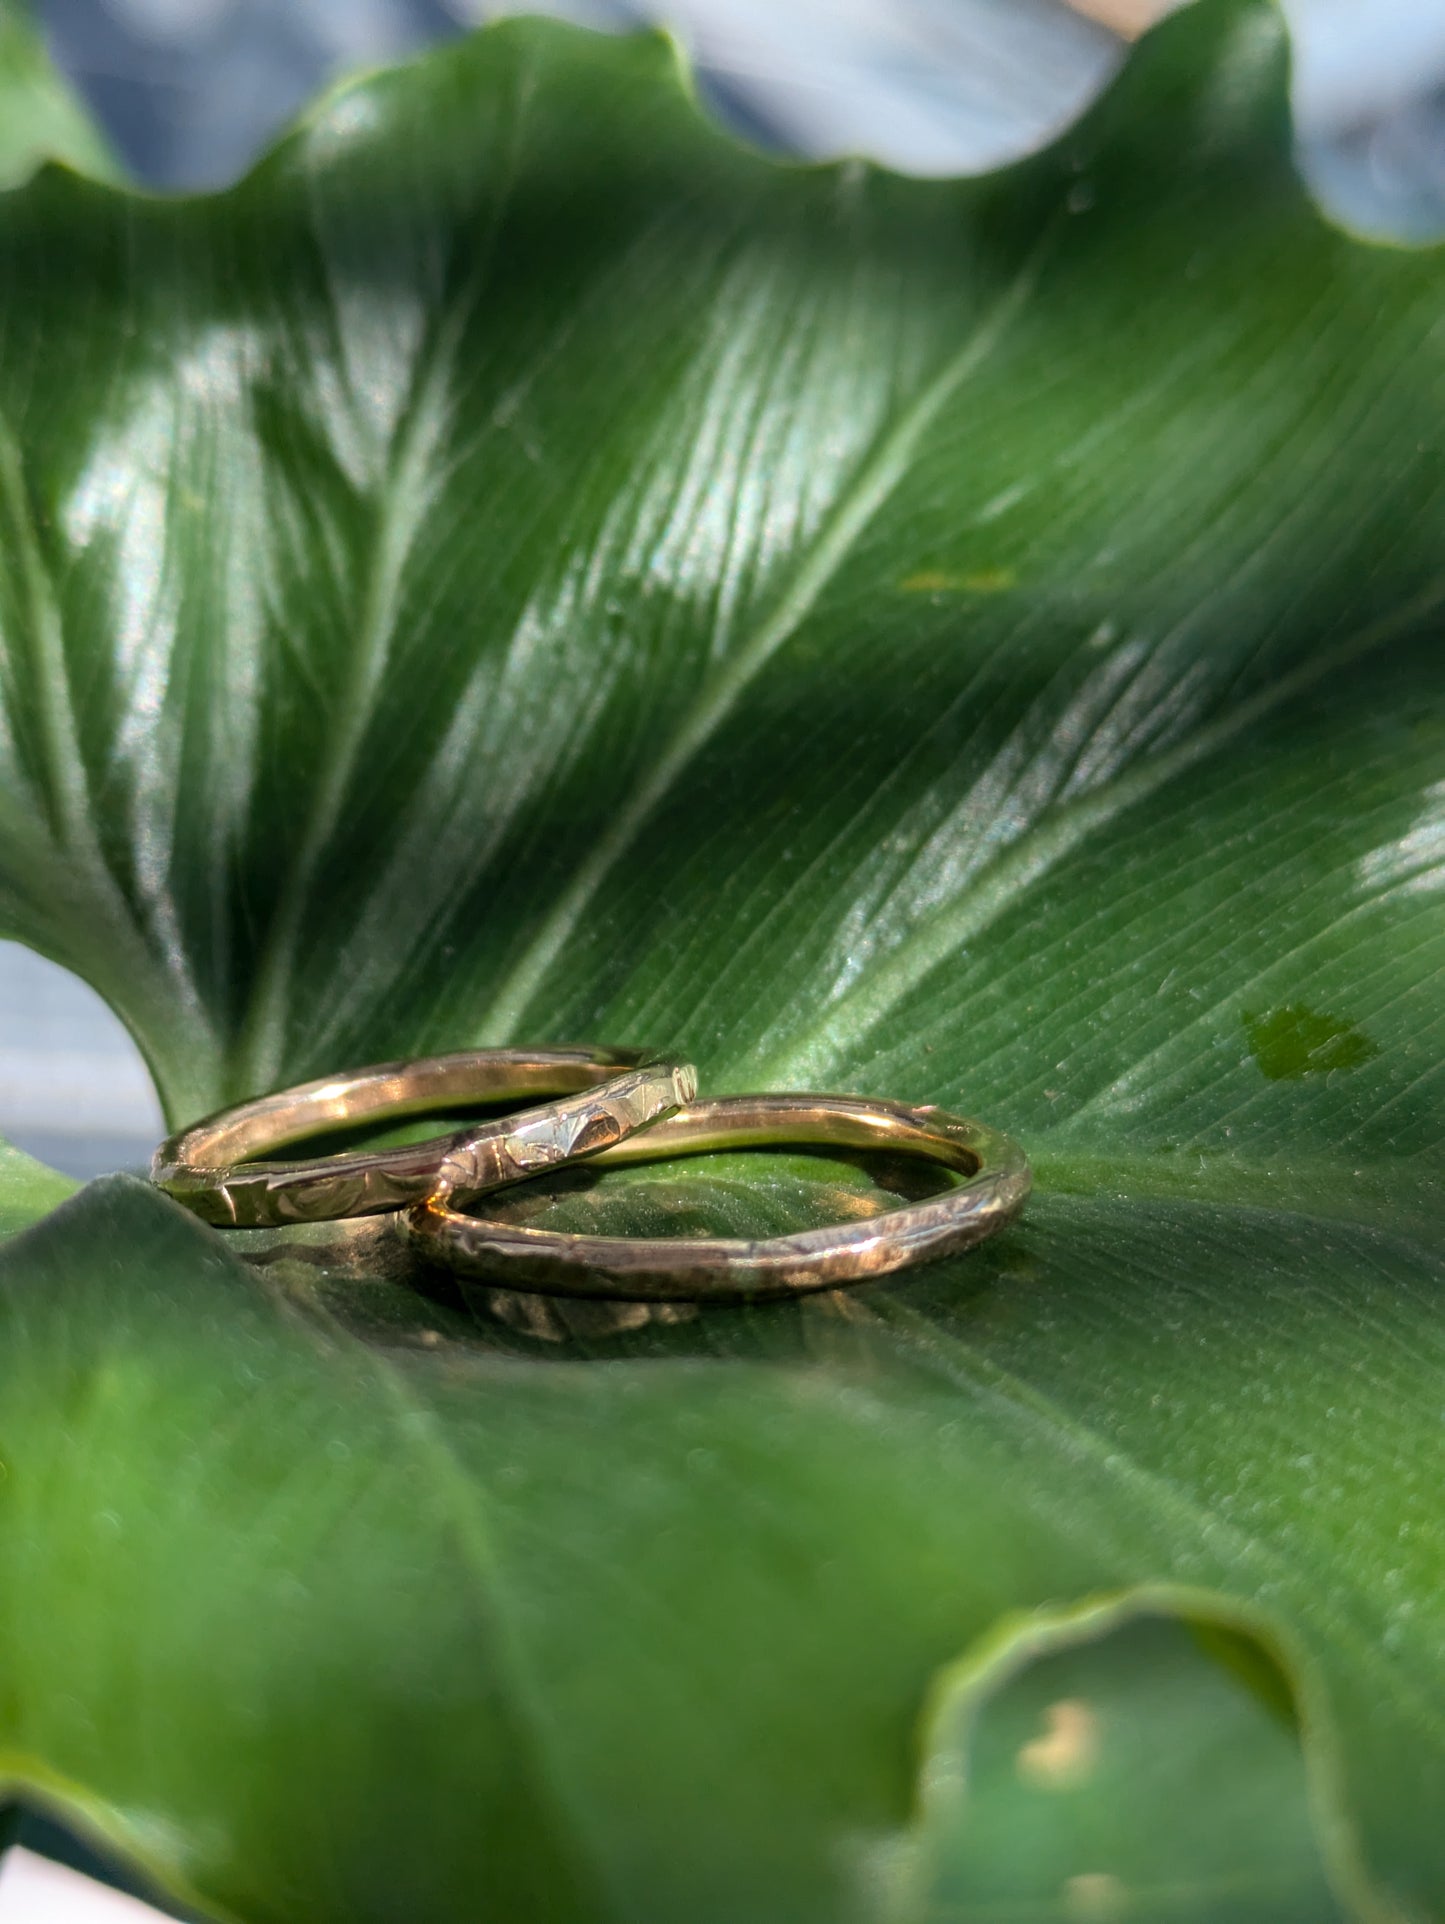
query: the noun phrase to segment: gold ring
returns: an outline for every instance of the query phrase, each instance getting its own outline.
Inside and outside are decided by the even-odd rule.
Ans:
[[[1031,1174],[1025,1154],[1008,1136],[940,1109],[842,1097],[788,1094],[734,1097],[694,1104],[592,1160],[594,1165],[613,1166],[741,1148],[801,1145],[900,1152],[943,1166],[967,1179],[947,1192],[864,1219],[765,1239],[635,1239],[569,1234],[504,1224],[460,1213],[440,1193],[402,1217],[403,1230],[429,1261],[464,1274],[482,1275],[502,1287],[546,1294],[631,1300],[760,1300],[869,1279],[972,1246],[1014,1218],[1030,1190]]]
[[[589,1156],[689,1102],[696,1093],[696,1073],[689,1064],[627,1050],[562,1047],[454,1052],[412,1062],[383,1064],[320,1079],[218,1112],[162,1143],[152,1160],[151,1180],[211,1224],[253,1227],[323,1221],[398,1210],[440,1193],[468,1201],[488,1190]],[[251,1160],[330,1128],[366,1121],[390,1120],[452,1106],[535,1097],[565,1098],[408,1146],[290,1161]]]

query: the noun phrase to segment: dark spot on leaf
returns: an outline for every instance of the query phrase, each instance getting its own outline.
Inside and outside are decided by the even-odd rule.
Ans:
[[[1263,1074],[1273,1081],[1354,1069],[1378,1053],[1378,1046],[1350,1022],[1297,1005],[1286,1005],[1260,1013],[1245,1012],[1243,1019],[1249,1049]]]

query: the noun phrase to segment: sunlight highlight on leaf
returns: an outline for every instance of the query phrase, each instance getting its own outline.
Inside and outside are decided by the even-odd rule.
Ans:
[[[1200,0],[1144,39],[1114,88],[1046,153],[978,181],[908,182],[866,166],[784,167],[741,149],[701,117],[672,46],[511,21],[332,95],[234,191],[167,202],[48,167],[0,198],[0,926],[94,982],[137,1036],[174,1123],[270,1084],[469,1041],[588,1039],[685,1051],[712,1091],[813,1082],[963,1109],[1020,1137],[1040,1177],[1023,1221],[969,1257],[838,1295],[739,1311],[547,1303],[423,1270],[388,1222],[220,1238],[137,1182],[98,1184],[0,1250],[0,1765],[208,1910],[311,1924],[450,1924],[460,1914],[591,1924],[858,1924],[1167,1915],[1225,1924],[1421,1919],[1445,1913],[1440,1201],[1445,1145],[1445,896],[1438,886],[1445,711],[1442,254],[1361,247],[1325,224],[1292,171],[1282,23],[1267,0]],[[797,1154],[579,1177],[504,1200],[519,1218],[749,1235],[880,1207],[898,1171]],[[16,1159],[0,1167],[0,1231],[61,1201],[61,1183]],[[942,1677],[911,1826],[917,1713]]]

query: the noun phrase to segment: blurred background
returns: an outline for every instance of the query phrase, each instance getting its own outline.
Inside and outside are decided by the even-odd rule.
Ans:
[[[532,0],[530,7],[610,30],[665,20],[692,49],[704,94],[719,115],[755,143],[811,157],[861,152],[906,170],[934,174],[985,171],[1037,146],[1081,111],[1124,58],[1128,41],[1168,7],[1170,0],[791,0]],[[320,87],[343,72],[400,58],[515,7],[486,0],[36,0],[53,56],[84,95],[135,175],[156,188],[196,190],[232,181]],[[1301,165],[1324,204],[1348,226],[1388,239],[1424,241],[1445,235],[1445,0],[1282,0],[1295,38],[1295,106]],[[64,972],[12,944],[0,943],[0,1134],[76,1177],[143,1164],[163,1129],[148,1077],[135,1049],[98,997]],[[30,1851],[11,1852],[0,1872],[0,1924],[138,1924],[154,1912]],[[29,1823],[24,1839],[40,1850],[76,1857],[59,1835]]]
[[[191,188],[221,184],[234,177],[316,89],[340,71],[394,59],[507,11],[543,11],[612,30],[664,19],[690,45],[716,109],[749,136],[780,149],[816,156],[861,151],[913,171],[940,173],[982,170],[1024,152],[1080,111],[1117,65],[1126,41],[1178,0],[848,0],[531,0],[525,9],[514,0],[39,0],[39,10],[55,56],[79,84],[137,174],[157,185]],[[1349,219],[1412,234],[1440,231],[1445,194],[1445,0],[1283,0],[1296,40],[1297,115],[1307,164]]]

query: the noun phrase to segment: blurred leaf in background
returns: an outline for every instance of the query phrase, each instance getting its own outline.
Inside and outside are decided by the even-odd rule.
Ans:
[[[524,9],[510,0],[42,0],[44,21],[56,51],[142,179],[193,188],[230,182],[318,85],[338,73],[391,59],[507,11],[545,11],[591,26],[622,30],[655,21],[681,32],[696,59],[704,97],[747,137],[812,156],[860,153],[923,173],[977,172],[1009,162],[1056,134],[1091,100],[1123,58],[1122,36],[1135,36],[1169,10],[1169,0],[840,0],[530,0]],[[1419,0],[1286,0],[1284,9],[1296,39],[1295,105],[1306,172],[1338,217],[1363,230],[1427,240],[1445,228],[1445,11]]]
[[[0,0],[0,169],[0,190],[26,177],[41,157],[64,159],[100,177],[108,177],[114,169],[108,145],[52,65],[24,0]]]

